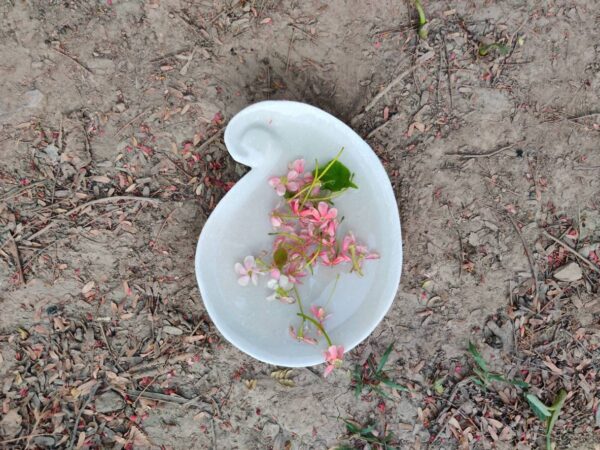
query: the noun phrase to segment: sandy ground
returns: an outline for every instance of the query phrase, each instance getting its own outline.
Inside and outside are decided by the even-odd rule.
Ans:
[[[600,162],[600,15],[596,1],[467,1],[423,2],[429,22],[427,40],[419,39],[411,1],[212,1],[152,0],[42,1],[6,0],[0,7],[0,365],[2,412],[0,440],[6,448],[198,448],[239,449],[360,448],[541,448],[544,428],[523,399],[522,389],[504,384],[481,389],[468,380],[474,364],[467,352],[468,341],[476,343],[493,371],[526,379],[546,405],[564,388],[569,396],[553,435],[562,448],[593,448],[599,438],[600,304],[598,289]],[[192,263],[197,237],[211,209],[246,170],[229,159],[220,134],[229,119],[244,106],[263,99],[290,99],[315,104],[342,119],[364,136],[384,163],[397,195],[403,229],[405,261],[401,284],[392,310],[368,340],[350,354],[344,369],[324,380],[318,370],[296,369],[283,384],[270,375],[275,369],[241,354],[218,335],[206,314],[196,286]],[[355,365],[380,356],[391,342],[395,346],[388,362],[389,376],[412,392],[387,391],[390,398],[365,390],[356,398],[349,374]],[[349,432],[342,418],[375,427],[366,440]],[[388,91],[366,112],[370,100],[389,86]],[[136,196],[136,200],[116,201],[115,196]],[[378,444],[387,433],[394,433],[387,444]],[[572,262],[570,273],[556,274]]]

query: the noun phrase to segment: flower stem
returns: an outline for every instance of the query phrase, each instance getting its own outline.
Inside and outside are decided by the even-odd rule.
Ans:
[[[327,301],[324,307],[326,309],[329,304],[331,301],[335,292],[340,276],[339,272],[336,276],[336,279],[333,288]]]
[[[298,336],[301,338],[303,337],[304,329],[304,325],[305,321],[304,317],[306,317],[304,313],[304,312],[301,299],[297,288],[295,284],[293,287],[294,293],[296,296],[298,306],[300,311],[299,315],[303,318],[302,323],[300,327],[298,332]]]
[[[318,163],[315,170],[315,176],[313,180],[309,186],[305,196],[301,204],[301,208],[306,203],[309,197],[317,182],[326,174],[336,161],[338,161],[340,157],[344,150],[344,147],[342,147],[335,157],[328,164],[320,174],[318,171]],[[293,197],[295,198],[299,194],[307,189],[305,188]]]
[[[319,322],[312,318],[302,313],[298,313],[296,314],[304,320],[307,320],[311,322],[316,327],[321,331],[326,340],[328,344],[328,346],[332,346],[333,345],[331,340],[329,336],[322,325]]]

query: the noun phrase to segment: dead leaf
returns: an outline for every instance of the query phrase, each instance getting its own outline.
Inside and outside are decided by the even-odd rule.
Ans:
[[[85,295],[86,294],[90,292],[95,286],[95,281],[90,281],[84,285],[81,291],[81,293]]]
[[[264,19],[259,23],[264,24],[271,24],[273,22],[272,19],[273,18],[266,18]]]
[[[147,436],[137,427],[133,424],[129,433],[129,438],[133,444],[135,448],[139,447],[140,448],[147,448],[151,447],[151,443]]]
[[[107,176],[91,176],[89,179],[92,181],[100,183],[110,183],[111,181],[111,179]]]
[[[82,448],[85,442],[86,435],[83,431],[79,433],[78,442],[77,440],[76,448]]]
[[[549,358],[550,357],[546,356],[546,360],[542,362],[552,371],[552,372],[558,375],[562,375],[563,373],[562,369],[558,368]]]
[[[11,437],[15,436],[20,432],[21,428],[22,418],[16,409],[10,409],[4,416],[0,422],[0,428],[2,428],[4,437]]]

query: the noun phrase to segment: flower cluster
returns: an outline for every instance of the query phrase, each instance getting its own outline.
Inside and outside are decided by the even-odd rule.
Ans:
[[[301,322],[299,328],[290,327],[290,335],[299,341],[313,345],[318,343],[317,336],[324,336],[328,344],[328,350],[324,353],[326,364],[325,376],[342,363],[344,347],[332,343],[325,329],[324,323],[329,316],[324,307],[316,305],[310,307],[310,316],[305,314],[298,288],[302,283],[302,279],[312,273],[319,264],[330,267],[345,264],[349,266],[349,271],[362,275],[362,267],[365,260],[378,258],[377,254],[368,250],[366,246],[359,243],[351,231],[340,238],[338,231],[340,224],[338,210],[333,205],[333,200],[350,188],[358,188],[352,181],[352,174],[339,160],[340,152],[334,159],[322,167],[316,166],[312,172],[306,170],[304,159],[298,159],[289,164],[287,173],[282,176],[274,176],[267,180],[282,201],[269,215],[275,238],[271,251],[260,256],[246,256],[242,263],[236,263],[234,268],[239,277],[237,282],[244,287],[251,283],[257,285],[259,276],[268,276],[267,286],[270,290],[267,300],[290,304],[297,303]],[[314,336],[308,335],[314,331]]]

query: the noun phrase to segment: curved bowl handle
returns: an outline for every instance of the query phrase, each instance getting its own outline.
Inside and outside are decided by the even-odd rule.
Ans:
[[[249,107],[237,114],[229,123],[225,131],[224,138],[225,144],[233,159],[240,163],[253,168],[260,166],[275,156],[277,149],[281,149],[282,140],[279,134],[272,125],[272,113],[262,110],[254,111]]]

